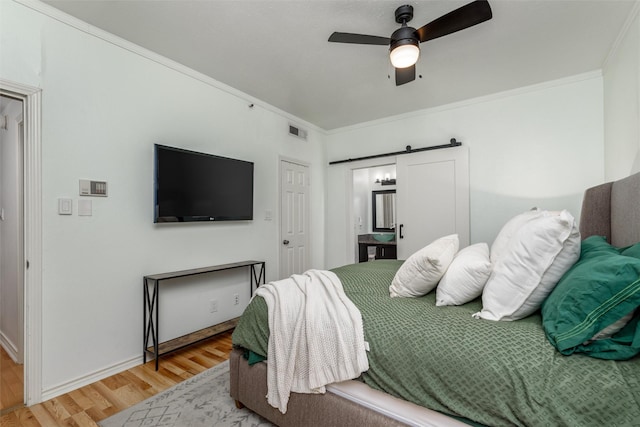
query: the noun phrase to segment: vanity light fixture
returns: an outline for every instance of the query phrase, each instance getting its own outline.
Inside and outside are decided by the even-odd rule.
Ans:
[[[395,178],[391,178],[388,176],[385,177],[385,178],[381,180],[380,178],[376,179],[375,183],[378,184],[385,186],[383,185],[396,185],[396,180]]]

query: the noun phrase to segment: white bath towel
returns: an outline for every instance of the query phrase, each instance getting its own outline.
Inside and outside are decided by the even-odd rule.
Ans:
[[[324,393],[326,384],[355,378],[368,369],[361,314],[357,308],[347,297],[340,281],[334,273],[322,270],[309,270],[303,274],[267,284],[259,287],[255,294],[263,297],[268,307],[268,317],[270,332],[267,357],[268,403],[286,413],[290,392],[309,393]]]

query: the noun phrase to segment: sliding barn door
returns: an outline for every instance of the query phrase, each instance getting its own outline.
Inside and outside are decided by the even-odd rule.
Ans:
[[[397,158],[397,243],[398,259],[407,259],[410,255],[440,237],[455,233],[459,234],[461,249],[469,244],[469,180],[468,149],[464,147],[455,147],[399,156]]]

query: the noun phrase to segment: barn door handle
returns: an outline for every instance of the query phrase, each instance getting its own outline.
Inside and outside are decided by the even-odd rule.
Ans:
[[[402,239],[404,238],[403,233],[403,224],[400,224],[399,227],[399,238]]]

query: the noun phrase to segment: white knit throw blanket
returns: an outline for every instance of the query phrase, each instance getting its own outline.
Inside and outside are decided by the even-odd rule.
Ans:
[[[267,370],[268,390],[268,403],[285,414],[291,391],[302,393],[324,393],[326,384],[355,378],[369,368],[365,348],[362,320],[360,312],[344,293],[341,282],[334,273],[322,270],[310,270],[300,275],[263,285],[257,289],[256,294],[263,297],[268,307],[268,319],[270,331],[268,346],[268,366]]]

